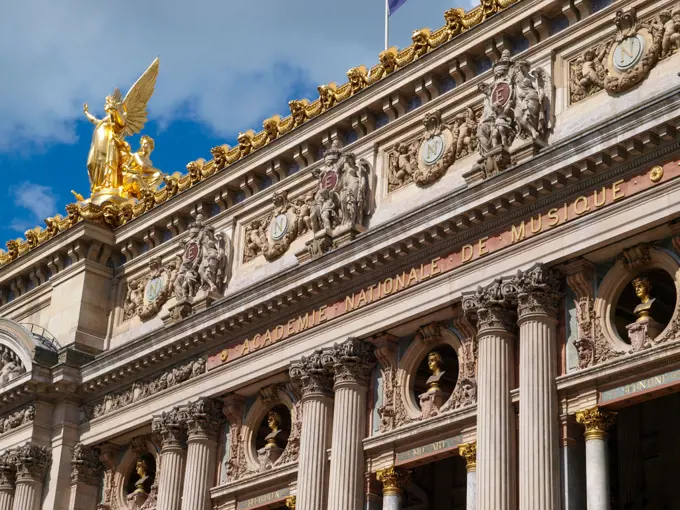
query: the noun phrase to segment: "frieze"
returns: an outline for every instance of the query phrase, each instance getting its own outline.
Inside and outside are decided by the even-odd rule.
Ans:
[[[650,377],[629,383],[625,385],[600,392],[599,404],[608,404],[621,399],[625,399],[644,394],[645,393],[672,385],[676,385],[680,380],[680,369]]]
[[[285,501],[290,494],[290,488],[284,488],[275,491],[247,499],[238,502],[237,506],[237,510],[247,510],[253,508],[257,508],[277,502],[281,501]]]
[[[102,401],[94,404],[85,405],[81,407],[81,423],[86,423],[92,419],[96,419],[128,406],[145,398],[176,386],[201,375],[206,372],[206,362],[204,358],[199,358],[170,369],[146,381],[133,383],[128,389],[115,393],[107,394]]]
[[[29,406],[14,412],[0,419],[0,436],[15,429],[23,425],[33,422],[35,418],[35,409],[34,405],[29,405]]]
[[[208,371],[298,334],[407,289],[492,253],[502,250],[557,227],[573,221],[662,183],[676,178],[680,173],[680,168],[675,161],[665,165],[663,179],[653,183],[645,174],[618,180],[566,201],[561,205],[538,212],[530,217],[510,225],[491,236],[483,236],[473,242],[460,246],[454,251],[445,256],[435,257],[429,261],[406,269],[372,284],[337,301],[330,302],[293,318],[284,323],[257,333],[251,337],[226,347],[208,357]]]
[[[450,126],[443,122],[441,111],[437,110],[433,112],[426,114],[423,120],[424,134],[411,143],[400,143],[393,151],[388,154],[388,192],[394,191],[413,182],[420,186],[430,185],[443,177],[456,160],[474,152],[477,147],[477,116],[471,108],[467,108],[464,112],[457,114]]]
[[[643,22],[639,21],[634,8],[627,12],[620,10],[616,11],[613,22],[616,27],[616,32],[613,38],[597,44],[585,50],[582,55],[569,63],[570,102],[574,104],[604,89],[611,94],[625,92],[645,79],[659,61],[667,58],[680,49],[680,3],[655,15]]]

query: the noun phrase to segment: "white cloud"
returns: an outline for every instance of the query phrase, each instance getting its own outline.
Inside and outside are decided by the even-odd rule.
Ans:
[[[252,0],[245,2],[238,0],[162,0],[99,2],[88,0],[27,0],[5,3],[0,23],[0,151],[7,152],[58,142],[74,142],[74,121],[82,119],[82,103],[88,101],[91,111],[100,116],[104,98],[116,85],[125,91],[158,54],[161,58],[160,75],[150,106],[152,116],[166,123],[176,118],[191,116],[226,137],[248,128],[259,128],[259,119],[276,113],[287,114],[287,98],[301,81],[311,85],[345,80],[344,71],[358,64],[373,65],[383,44],[384,0]],[[443,11],[452,6],[451,0],[410,0],[392,17],[391,44],[409,45],[411,30],[425,26],[437,28],[443,24]]]
[[[9,228],[16,231],[21,232],[33,227],[38,222],[42,222],[43,219],[54,214],[56,207],[57,198],[50,187],[29,182],[23,182],[9,188],[9,192],[14,204],[17,208],[22,209],[29,213],[27,217],[14,218],[10,223]]]

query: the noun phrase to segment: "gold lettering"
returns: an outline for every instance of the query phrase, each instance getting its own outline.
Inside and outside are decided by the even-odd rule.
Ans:
[[[358,300],[357,302],[357,306],[360,307],[366,304],[367,300],[365,291],[362,289],[359,294]]]
[[[576,215],[581,215],[590,210],[587,198],[584,196],[580,196],[575,201],[573,206],[573,210]],[[583,203],[583,207],[579,210],[579,203]]]
[[[246,339],[243,344],[242,347],[242,351],[241,355],[243,356],[250,353],[250,348],[248,340]]]
[[[370,286],[369,301],[369,303],[374,302],[372,301],[376,300],[380,299],[380,283]],[[376,288],[378,289],[378,293],[377,297],[374,296],[374,292]]]
[[[441,273],[441,269],[437,265],[441,257],[437,257],[431,261],[430,268],[430,274],[433,276]]]
[[[565,222],[568,221],[568,206],[566,202],[563,204],[564,220]]]
[[[272,337],[271,333],[269,329],[267,329],[267,330],[263,338],[264,338],[264,345],[267,346],[271,344],[272,342]]]
[[[392,278],[388,278],[384,280],[383,285],[383,295],[386,296],[392,293],[393,287],[393,280]],[[389,283],[389,290],[388,287],[388,281]]]
[[[593,194],[594,202],[594,206],[596,207],[600,207],[604,205],[606,201],[606,188],[603,186],[601,190],[602,194],[602,197],[600,201],[598,194],[598,190],[594,190],[594,196]]]
[[[478,247],[478,256],[482,256],[489,253],[486,244],[489,238],[488,237],[484,237],[479,239],[477,249]]]
[[[621,190],[620,186],[626,181],[622,179],[615,181],[612,185],[612,197],[613,201],[615,201],[621,198],[625,198],[625,193]]]
[[[281,325],[277,325],[274,332],[275,336],[274,341],[275,342],[282,339],[284,336],[284,327]]]
[[[560,220],[557,208],[553,208],[548,211],[548,227],[552,227],[558,224]]]
[[[404,272],[401,274],[396,276],[396,279],[395,292],[397,292],[405,287],[405,281],[406,273]]]
[[[424,270],[424,265],[425,264],[421,263],[420,268],[420,281],[424,280],[430,277],[430,274],[426,274]]]
[[[255,335],[254,336],[251,342],[252,342],[254,348],[258,349],[262,347],[263,347],[263,342],[262,344],[260,343],[261,337],[261,336],[259,333]]]
[[[287,337],[295,333],[294,328],[297,319],[290,319],[287,324],[286,329],[286,337]]]
[[[511,231],[512,236],[511,243],[513,244],[517,242],[522,241],[525,237],[525,223],[523,220],[518,228],[516,229],[515,225],[512,225],[512,233]]]
[[[348,294],[345,299],[345,307],[346,311],[351,311],[355,309],[355,306],[354,295],[349,296]]]
[[[412,281],[416,283],[418,282],[418,276],[416,270],[412,268],[409,274],[406,284],[407,287],[410,286]]]
[[[297,320],[298,322],[297,333],[301,332],[305,330],[309,327],[313,326],[313,321],[312,319],[312,324],[309,323],[309,313],[307,313],[303,316],[299,316]]]
[[[473,257],[473,255],[474,251],[473,246],[468,244],[463,246],[461,251],[461,255],[462,263],[465,263],[470,261]]]
[[[327,305],[322,305],[324,306],[321,306],[318,312],[319,316],[317,324],[319,324],[327,319],[326,315]]]
[[[535,226],[534,221],[535,220],[533,216],[530,219],[530,224],[531,232],[535,234],[540,232],[542,229],[542,215],[538,213],[537,218],[537,226]]]

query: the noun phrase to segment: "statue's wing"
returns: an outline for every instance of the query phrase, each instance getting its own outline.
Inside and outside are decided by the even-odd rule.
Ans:
[[[125,98],[123,103],[125,110],[126,125],[123,132],[123,136],[127,136],[139,133],[143,127],[147,119],[147,104],[153,93],[159,68],[159,60],[157,57],[149,67],[130,89]]]

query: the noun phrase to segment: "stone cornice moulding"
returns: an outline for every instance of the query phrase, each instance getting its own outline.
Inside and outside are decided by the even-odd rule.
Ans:
[[[402,293],[400,299],[402,310],[394,315],[394,301],[389,299],[382,300],[373,307],[360,308],[348,321],[330,322],[295,337],[289,341],[279,343],[250,357],[243,358],[186,383],[170,395],[147,401],[146,405],[136,411],[131,407],[111,415],[109,421],[90,425],[89,429],[81,429],[82,439],[86,444],[93,444],[122,433],[130,421],[141,423],[151,413],[159,412],[176,404],[203,395],[219,395],[248,385],[253,378],[262,379],[284,370],[290,361],[315,348],[332,345],[333,341],[346,336],[369,336],[374,333],[370,328],[381,331],[393,324],[410,321],[432,309],[448,306],[457,299],[450,289],[455,287],[456,293],[474,290],[480,283],[488,283],[485,276],[479,274],[478,264],[472,262],[448,277],[431,279]],[[619,237],[632,228],[633,231],[645,228],[646,222],[658,223],[680,213],[680,203],[663,212],[654,204],[678,193],[680,180],[671,188],[655,187],[644,204],[621,201],[609,215],[610,232],[603,233],[598,215],[591,215],[563,230],[553,229],[544,236],[536,236],[511,249],[490,254],[487,261],[504,274],[511,274],[536,262],[550,263],[562,253],[554,250],[556,246],[575,246],[576,252],[585,253],[600,245],[612,236]],[[628,214],[637,219],[624,226],[614,219],[620,214]],[[513,402],[518,399],[518,391],[513,389]],[[526,260],[526,253],[532,253],[532,260]],[[645,219],[640,219],[638,213],[644,213]]]
[[[627,159],[623,164],[617,165],[611,161],[611,166],[603,164],[598,165],[605,170],[600,174],[595,163],[598,159],[595,155],[602,152],[600,150],[595,153],[583,149],[572,141],[570,145],[571,158],[568,158],[565,166],[561,166],[557,171],[551,166],[564,159],[564,153],[558,152],[566,142],[555,147],[550,147],[543,153],[533,160],[521,166],[508,174],[502,174],[505,178],[498,177],[486,182],[482,185],[470,189],[467,193],[463,193],[455,204],[446,196],[431,203],[428,207],[379,226],[360,239],[370,248],[374,248],[382,242],[384,246],[379,249],[395,244],[392,226],[396,221],[402,226],[403,238],[396,242],[397,246],[409,243],[408,238],[414,236],[412,229],[419,228],[413,224],[433,223],[436,218],[440,223],[428,230],[442,229],[441,225],[450,225],[456,219],[455,212],[467,207],[474,213],[476,200],[479,208],[484,203],[494,202],[493,193],[503,190],[503,185],[507,189],[509,183],[517,188],[505,192],[505,196],[514,197],[523,190],[529,189],[531,196],[536,197],[547,192],[546,198],[539,199],[527,207],[532,210],[542,206],[547,200],[558,201],[561,196],[595,184],[606,179],[610,179],[615,175],[620,175],[653,160],[658,159],[678,148],[672,143],[632,159]],[[243,289],[228,296],[213,309],[206,311],[200,316],[194,317],[191,322],[198,320],[205,321],[207,315],[212,315],[218,309],[246,294],[254,300],[279,291],[271,285],[273,280],[283,281],[287,273],[296,273],[296,281],[304,280],[306,274],[338,269],[328,267],[334,264],[339,266],[349,248],[356,253],[357,247],[355,242],[351,247],[340,248],[322,259],[319,264],[310,264],[285,270],[280,274],[260,281],[255,288]],[[576,166],[576,154],[581,154],[580,160],[586,164],[588,172],[592,172],[596,176],[568,188],[551,194],[551,190],[545,188],[545,183],[550,183],[550,173],[559,177]],[[447,245],[463,243],[467,239],[480,235],[482,229],[491,230],[506,220],[510,220],[507,213],[500,218],[492,219],[486,223],[463,231],[436,246],[436,250],[444,250]],[[642,107],[634,109],[630,116],[617,120],[625,125],[617,129],[607,138],[613,138],[626,128],[630,133],[633,119],[626,119],[637,114],[638,130],[643,130],[650,127],[639,121]],[[672,118],[672,114],[668,114],[668,99],[675,99],[675,104],[680,104],[680,100],[677,96],[676,89],[661,97],[649,101],[654,105],[663,109],[664,116]],[[596,143],[603,144],[602,138],[592,142],[589,131],[582,133],[585,139],[584,145],[592,147]],[[104,361],[115,354],[109,351],[93,364],[105,363]],[[519,213],[517,208],[509,215],[515,217],[521,214],[526,215],[530,213],[524,207]],[[136,355],[134,345],[126,344],[125,348],[128,354]],[[193,328],[183,324],[169,329],[180,328],[183,332]],[[563,185],[565,177],[561,177],[555,189],[560,189]],[[254,303],[251,307],[265,309],[268,305]],[[331,278],[338,280],[337,275],[325,274],[322,278],[326,279]],[[416,238],[430,235],[426,231],[415,234]],[[539,165],[543,165],[543,171],[537,175],[534,173]],[[525,187],[531,182],[538,182],[540,187],[533,186]],[[367,261],[372,265],[370,261],[376,254],[366,256]],[[659,128],[666,132],[664,120]],[[145,337],[132,341],[138,345]],[[273,301],[285,299],[278,295]],[[84,372],[87,380],[88,367],[85,367]],[[626,142],[619,139],[618,147]],[[289,284],[283,283],[284,287],[290,288]],[[355,285],[351,282],[345,286]],[[598,128],[590,130],[596,132]],[[234,318],[231,322],[238,322]],[[360,261],[355,265],[360,266]]]
[[[248,476],[220,486],[216,486],[210,489],[211,499],[219,499],[237,495],[243,496],[260,491],[265,488],[275,490],[275,487],[283,488],[296,478],[298,467],[298,461],[273,468],[270,470]]]

